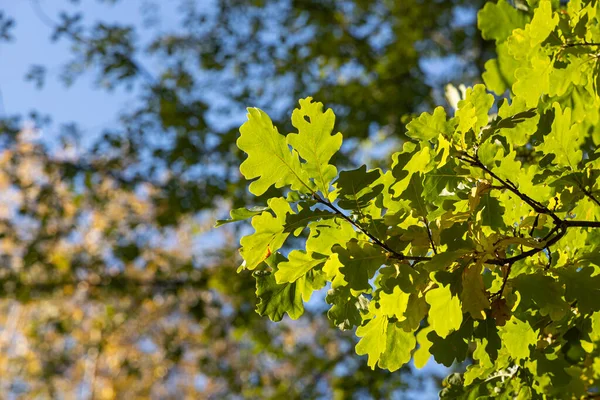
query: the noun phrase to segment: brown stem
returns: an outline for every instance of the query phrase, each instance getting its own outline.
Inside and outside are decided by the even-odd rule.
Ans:
[[[508,267],[500,290],[492,295],[491,297],[502,297],[503,292],[505,287],[511,271],[512,265],[516,262],[536,254],[540,252],[554,244],[560,240],[567,232],[567,227],[563,223],[562,230],[546,243],[544,247],[530,250],[522,253],[516,256],[504,259],[498,259],[485,262],[489,264],[500,265],[507,265]]]
[[[568,220],[563,223],[568,227],[576,227],[595,228],[600,228],[600,222],[596,221],[584,221],[572,220]]]
[[[557,242],[565,235],[567,231],[566,226],[564,229],[551,239],[547,241],[544,245],[539,248],[535,248],[512,257],[506,258],[500,258],[492,260],[485,261],[485,263],[495,265],[499,265],[512,264],[516,262],[536,254],[541,251],[545,248],[551,246]]]
[[[459,159],[468,163],[473,166],[480,168],[502,184],[504,188],[510,191],[531,207],[535,211],[539,213],[548,215],[553,219],[556,224],[560,224],[562,221],[555,213],[542,204],[523,193],[519,191],[517,187],[513,183],[508,180],[505,180],[501,178],[488,168],[476,157],[471,156],[465,153],[463,153]]]
[[[592,201],[597,205],[600,206],[600,201],[594,196],[592,192],[584,188],[582,184],[580,187],[580,188],[585,195]]]
[[[368,237],[376,244],[385,250],[389,253],[389,257],[395,259],[403,261],[425,261],[431,259],[430,257],[408,256],[398,252],[392,249],[386,244],[376,237],[370,233],[359,224],[346,215],[334,205],[330,202],[320,197],[317,193],[313,193],[313,198],[319,203],[324,205],[332,210],[332,211],[351,224]]]
[[[567,48],[581,46],[600,46],[600,43],[590,42],[581,42],[577,43],[566,43],[562,44],[562,46],[563,48]]]
[[[541,246],[521,253],[515,256],[506,258],[498,258],[485,261],[486,264],[508,266],[500,290],[491,295],[501,297],[510,275],[511,269],[513,264],[547,249],[565,236],[569,227],[590,228],[600,228],[600,222],[594,221],[585,221],[561,219],[554,211],[520,191],[517,186],[507,179],[502,179],[487,167],[478,159],[477,155],[473,156],[467,153],[461,153],[459,159],[484,171],[502,185],[493,188],[508,190],[517,196],[539,214],[550,215],[555,225],[552,229],[541,241]],[[346,215],[332,203],[322,198],[314,192],[313,197],[317,202],[326,206],[355,227],[388,253],[389,258],[405,261],[412,261],[417,262],[431,260],[431,257],[413,256],[408,256],[393,250],[385,243],[370,233],[359,224]],[[429,225],[428,219],[424,216],[423,220],[434,254],[438,254]],[[589,191],[588,197],[598,204],[598,202]]]
[[[437,252],[436,246],[433,239],[431,230],[430,230],[429,226],[429,222],[426,217],[423,217],[423,221],[425,225],[428,237],[431,244],[432,249],[435,255],[439,254]]]

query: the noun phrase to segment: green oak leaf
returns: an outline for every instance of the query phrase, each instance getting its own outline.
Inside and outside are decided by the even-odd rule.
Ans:
[[[474,337],[482,341],[483,346],[477,355],[474,355],[476,359],[481,360],[485,358],[491,362],[495,362],[499,356],[499,352],[502,347],[502,340],[501,340],[496,322],[494,318],[488,318],[484,320],[476,322],[477,325],[474,329],[473,333]]]
[[[416,140],[425,141],[437,138],[441,135],[448,136],[453,132],[453,126],[447,119],[446,113],[443,107],[436,107],[432,115],[431,114],[424,112],[418,117],[409,122],[406,127],[407,131],[407,136]]]
[[[538,334],[532,328],[528,322],[525,322],[513,317],[500,329],[500,335],[505,346],[512,359],[516,361],[528,358],[531,352],[530,346],[536,345]]]
[[[479,207],[481,210],[480,221],[483,226],[487,226],[494,229],[504,228],[505,226],[502,216],[504,213],[504,208],[498,199],[490,193],[486,193],[480,197]]]
[[[259,315],[268,317],[275,322],[281,321],[285,313],[289,315],[291,319],[297,319],[304,313],[304,308],[302,300],[302,292],[298,288],[296,283],[291,283],[277,284],[273,273],[266,271],[255,271],[253,274],[256,280],[256,294],[259,300],[256,310]]]
[[[463,310],[471,315],[472,318],[477,319],[485,319],[486,317],[484,310],[489,308],[490,304],[481,274],[483,266],[480,264],[476,264],[464,269],[462,276],[462,286],[461,301]]]
[[[484,65],[484,71],[482,74],[482,78],[487,88],[498,95],[504,94],[508,87],[513,86],[508,84],[507,85],[507,80],[501,71],[500,62],[498,59],[489,59]]]
[[[403,199],[408,200],[414,217],[427,217],[428,213],[427,203],[424,198],[423,178],[421,174],[413,174],[406,189],[402,195]]]
[[[527,21],[526,14],[516,9],[505,0],[499,0],[496,4],[489,2],[479,11],[477,24],[481,32],[483,38],[487,40],[495,40],[497,43],[505,41],[511,34],[514,29],[523,28]]]
[[[348,286],[348,282],[344,279],[344,275],[340,271],[343,266],[339,259],[338,254],[334,252],[327,259],[323,268],[324,273],[325,273],[328,280],[331,281],[331,287],[334,289]]]
[[[407,309],[408,304],[410,295],[409,293],[404,293],[399,287],[395,287],[392,293],[390,294],[383,292],[379,292],[379,304],[380,308],[378,312],[385,315],[389,317],[396,317],[398,321],[402,321],[407,318],[403,315]]]
[[[255,269],[257,265],[266,259],[269,255],[274,253],[281,248],[289,234],[284,231],[286,216],[292,212],[290,205],[284,198],[273,198],[268,201],[269,208],[275,213],[275,218],[270,212],[266,211],[252,218],[252,225],[255,230],[253,234],[245,236],[240,241],[241,246],[240,253],[244,260],[243,268],[251,270]]]
[[[455,331],[444,337],[440,337],[434,330],[427,335],[427,339],[431,342],[430,351],[436,361],[437,362],[449,367],[456,361],[459,362],[465,361],[469,347],[469,341],[472,335],[473,328],[472,319],[462,324],[459,330]]]
[[[535,46],[542,43],[552,33],[559,21],[558,15],[554,15],[552,8],[552,4],[551,0],[540,0],[538,6],[530,23],[525,28],[528,34],[531,39],[530,46]]]
[[[530,23],[526,25],[524,29],[515,29],[508,39],[509,51],[517,60],[524,60],[534,52],[543,41],[546,40],[555,28],[559,21],[558,15],[553,15],[551,0],[540,0],[539,5],[536,9],[533,17]]]
[[[430,278],[434,281],[440,286],[449,286],[450,291],[453,296],[459,296],[462,291],[462,274],[467,265],[460,265],[459,263],[458,267],[452,270],[439,271],[432,274],[430,274]]]
[[[428,338],[428,334],[433,331],[431,327],[427,327],[420,330],[416,335],[416,339],[419,346],[415,352],[413,356],[413,360],[416,368],[421,369],[425,366],[431,357],[430,349],[432,342]]]
[[[477,150],[477,154],[479,159],[483,164],[489,168],[493,168],[496,164],[497,154],[502,151],[501,143],[492,136],[492,140],[488,140],[481,144]]]
[[[494,162],[500,162],[497,167],[492,168],[495,173],[501,178],[515,184],[521,193],[523,193],[537,201],[544,202],[551,198],[554,191],[550,186],[542,182],[542,184],[536,184],[536,176],[540,170],[537,165],[531,165],[527,168],[523,167],[521,162],[516,160],[517,154],[515,150],[506,155],[499,151],[495,157]],[[508,204],[507,206],[516,206],[520,209],[519,203],[515,204]],[[509,211],[506,206],[504,211]],[[500,195],[499,198],[505,198]],[[520,200],[514,200],[520,202]]]
[[[331,181],[337,176],[337,168],[329,163],[330,159],[340,148],[342,143],[342,133],[331,135],[335,121],[335,116],[332,110],[328,109],[323,113],[323,104],[319,102],[313,102],[311,96],[299,101],[300,107],[294,110],[292,114],[292,125],[298,130],[298,134],[292,133],[287,136],[287,143],[293,147],[306,162],[302,167],[314,181],[318,189],[328,198]]]
[[[468,231],[468,227],[466,223],[455,223],[450,227],[443,230],[440,235],[440,243],[446,245],[448,251],[457,252],[463,251],[472,248],[473,244],[470,238],[466,236]]]
[[[496,50],[497,58],[488,60],[484,65],[485,70],[482,75],[483,80],[488,88],[490,90],[494,92],[498,95],[504,94],[507,89],[511,88],[515,81],[514,74],[515,70],[522,64],[514,58],[509,52],[508,44],[505,42],[496,45]]]
[[[240,171],[245,178],[249,180],[256,178],[249,186],[250,192],[257,196],[264,194],[271,186],[281,187],[290,185],[291,189],[310,194],[313,190],[309,181],[309,176],[302,166],[298,154],[294,151],[290,151],[285,137],[278,132],[268,115],[258,108],[248,108],[248,121],[240,127],[240,136],[236,142],[238,147],[248,154],[248,158],[240,165]]]
[[[323,288],[327,283],[326,275],[320,268],[314,268],[305,273],[305,274],[295,281],[297,288],[300,292],[304,302],[308,302],[314,292]],[[278,264],[281,265],[282,263]]]
[[[451,264],[466,254],[469,251],[463,250],[457,250],[453,251],[447,251],[434,255],[431,259],[426,261],[422,263],[424,270],[431,272],[438,271],[447,269]]]
[[[379,367],[394,372],[410,361],[412,351],[416,345],[415,335],[411,332],[407,332],[403,330],[398,322],[394,323],[388,323],[387,330],[386,347],[381,355],[378,363]]]
[[[347,210],[360,210],[366,207],[383,189],[383,184],[373,185],[381,176],[381,171],[378,169],[367,171],[366,164],[354,170],[340,172],[339,176],[334,185],[336,188],[335,194],[338,199],[338,206]]]
[[[330,211],[321,209],[312,210],[309,206],[301,209],[298,213],[291,213],[287,215],[285,224],[284,228],[284,232],[294,232],[297,230],[302,229],[309,225],[312,221],[330,219],[340,217]]]
[[[214,227],[219,227],[226,224],[234,222],[242,221],[248,219],[265,211],[269,210],[269,207],[264,207],[256,206],[248,209],[246,208],[242,208],[234,209],[230,211],[230,219],[222,220],[217,220]]]
[[[569,167],[572,170],[578,170],[577,166],[582,160],[583,154],[580,148],[580,138],[577,133],[578,129],[578,125],[571,119],[571,108],[566,108],[562,109],[558,103],[554,103],[553,106],[555,113],[554,121],[552,125],[552,129],[550,133],[544,137],[544,142],[535,149],[546,154],[554,154],[556,158],[552,161],[561,166]]]
[[[530,60],[530,65],[524,66],[516,69],[515,76],[516,80],[512,87],[514,94],[519,98],[523,99],[527,107],[536,107],[538,104],[542,95],[548,93],[550,89],[550,81],[551,61],[546,55],[542,54]]]
[[[422,321],[427,314],[428,310],[428,305],[425,300],[424,296],[416,293],[412,293],[409,298],[407,307],[404,313],[405,320],[402,323],[403,328],[408,331],[414,331],[420,327]]]
[[[451,332],[460,328],[463,320],[463,316],[460,302],[457,296],[453,296],[450,290],[450,286],[441,286],[427,292],[425,296],[426,301],[430,306],[429,316],[428,320],[436,334],[442,338],[447,337]]]
[[[427,286],[428,280],[428,273],[420,268],[420,266],[410,266],[407,264],[398,264],[400,265],[386,266],[380,270],[379,279],[377,283],[384,292],[389,293],[395,292],[394,291],[397,286],[402,291],[409,294],[414,293],[418,293]]]
[[[480,340],[476,340],[477,346],[476,350],[473,353],[473,359],[477,361],[477,364],[469,365],[464,375],[465,383],[467,386],[474,382],[477,378],[484,379],[488,375],[494,370],[494,364],[492,363],[486,350],[487,343],[487,339]]]
[[[414,143],[406,142],[403,147],[402,152],[395,153],[392,157],[393,161],[392,166],[392,176],[397,180],[392,183],[390,188],[392,193],[396,196],[400,196],[405,191],[409,184],[413,175],[417,173],[425,173],[431,171],[435,166],[434,160],[435,156],[430,146],[425,145],[418,150],[416,150]]]
[[[503,102],[498,112],[498,116],[503,119],[498,124],[500,134],[507,138],[508,142],[513,144],[514,147],[522,146],[528,143],[532,135],[537,131],[537,127],[540,117],[538,113],[533,111],[527,107],[524,99],[518,97],[513,99],[512,104],[507,101]]]
[[[590,320],[591,318],[591,330],[589,333],[590,339],[593,341],[600,341],[600,312],[596,312],[591,315]]]
[[[368,355],[368,365],[373,369],[374,369],[381,355],[387,348],[387,339],[388,319],[383,316],[379,316],[370,320],[364,325],[357,328],[356,335],[361,338],[355,347],[357,355]]]
[[[289,253],[288,260],[279,264],[278,269],[275,273],[275,278],[278,284],[285,283],[291,283],[307,274],[311,269],[324,264],[326,260],[323,258],[315,259],[312,254],[301,250],[294,250]]]
[[[307,250],[316,254],[327,256],[331,255],[333,246],[340,243],[346,243],[352,239],[356,238],[357,234],[352,225],[347,221],[340,218],[335,219],[322,220],[309,223],[310,234],[305,245]]]
[[[479,133],[480,129],[488,123],[488,113],[494,101],[494,97],[487,92],[485,85],[479,84],[472,88],[468,88],[464,100],[459,101],[456,116],[459,120],[458,131],[465,133],[472,129],[475,133]]]
[[[585,84],[585,79],[587,74],[582,74],[582,69],[588,65],[587,58],[590,56],[586,54],[580,57],[575,56],[569,57],[569,63],[563,68],[553,68],[550,73],[550,79],[549,96],[563,96],[572,86]]]
[[[341,263],[340,272],[351,289],[358,290],[369,291],[371,288],[369,281],[382,264],[386,261],[386,256],[379,247],[368,242],[361,243],[352,238],[347,244],[346,249],[338,245],[334,247],[333,251],[338,254],[339,260]]]
[[[521,162],[516,160],[516,151],[512,151],[508,154],[504,155],[502,150],[497,147],[495,148],[499,150],[495,155],[490,161],[487,167],[492,167],[493,172],[501,178],[505,180],[509,180],[511,181],[515,180],[518,182],[521,180],[516,180],[515,177],[521,170]],[[485,153],[482,151],[482,157]],[[489,154],[493,154],[492,150]],[[497,161],[500,161],[498,166]],[[484,149],[483,145],[481,151]]]
[[[423,181],[423,197],[427,202],[441,206],[446,202],[456,200],[456,192],[460,184],[469,176],[456,165],[454,161],[448,161],[443,167],[439,167],[425,174]]]
[[[574,378],[567,372],[569,365],[565,359],[560,354],[552,353],[546,354],[539,351],[534,351],[530,360],[525,362],[525,366],[532,374],[536,386],[548,386],[556,390],[553,397],[560,398],[565,388]]]
[[[341,330],[348,330],[355,326],[359,326],[362,322],[362,314],[367,312],[369,303],[367,299],[362,295],[354,296],[351,293],[350,289],[346,287],[340,287],[342,288],[331,289],[327,292],[326,301],[331,307],[327,314],[330,321]]]
[[[543,182],[540,184],[536,184],[536,177],[540,171],[540,168],[536,165],[531,165],[527,168],[522,168],[517,178],[519,189],[535,200],[540,202],[544,202],[551,198],[554,194],[554,189]]]
[[[565,297],[568,302],[572,302],[577,301],[576,306],[580,313],[587,314],[600,311],[600,275],[598,275],[594,267],[585,267],[579,270],[575,270],[570,268],[562,268],[557,271],[561,282],[565,287]]]
[[[577,219],[585,220],[590,221],[600,221],[600,207],[596,205],[594,201],[593,201],[588,198],[584,198],[580,200],[578,205],[572,210],[572,214],[576,215]],[[593,256],[587,256],[583,259],[588,259],[596,265],[600,266],[600,253],[596,253],[595,257]],[[596,197],[599,193],[591,193]]]
[[[568,313],[570,308],[563,298],[564,294],[564,290],[558,282],[552,277],[537,273],[535,274],[522,274],[513,279],[512,285],[515,291],[518,292],[521,298],[519,305],[524,310],[537,307],[542,315],[548,315],[554,320],[560,320]]]

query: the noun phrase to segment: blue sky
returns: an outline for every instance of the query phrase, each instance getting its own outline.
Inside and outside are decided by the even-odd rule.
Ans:
[[[79,6],[75,6],[66,0],[0,0],[0,9],[9,16],[15,19],[16,25],[12,32],[15,40],[8,42],[0,42],[0,91],[2,95],[0,106],[0,115],[24,114],[32,110],[37,110],[52,117],[53,121],[50,131],[44,134],[51,135],[53,129],[64,123],[75,122],[81,125],[87,135],[95,136],[104,128],[113,126],[119,111],[135,99],[135,93],[120,89],[109,92],[97,87],[94,82],[93,75],[88,73],[70,87],[66,87],[59,79],[62,63],[69,59],[69,44],[65,39],[55,43],[50,40],[52,29],[42,21],[34,3],[37,2],[44,13],[55,21],[59,21],[58,15],[61,9],[76,11],[82,11],[85,22],[89,24],[98,20],[134,24],[142,34],[141,40],[144,40],[144,17],[140,10],[148,2],[144,0],[128,0],[112,5],[89,0],[83,0]],[[35,64],[47,66],[46,85],[39,91],[32,82],[26,82],[24,78],[31,65]],[[159,10],[161,23],[160,29],[171,29],[176,23],[175,15],[171,19],[168,10],[174,8],[170,5]],[[165,27],[165,23],[173,25]]]
[[[84,23],[89,26],[98,21],[133,24],[139,34],[139,40],[143,42],[151,39],[145,24],[155,13],[157,24],[151,28],[153,32],[177,30],[179,23],[176,9],[182,3],[177,0],[162,1],[137,0],[121,1],[111,5],[109,1],[81,0],[79,5],[74,5],[71,0],[0,0],[0,10],[16,20],[13,42],[0,42],[0,115],[25,114],[32,110],[37,110],[52,117],[54,123],[51,127],[56,128],[62,123],[77,122],[85,131],[86,135],[95,136],[104,128],[114,126],[119,111],[136,99],[135,92],[128,92],[122,88],[109,92],[100,88],[94,83],[93,74],[87,73],[70,87],[66,87],[59,77],[63,63],[70,59],[69,44],[65,39],[54,43],[50,39],[52,29],[42,20],[47,17],[59,22],[59,11],[82,12]],[[449,77],[445,75],[454,68],[460,68],[461,62],[457,59],[433,59],[423,59],[421,65],[428,74],[428,83],[438,86]],[[48,68],[44,89],[38,90],[32,82],[26,82],[24,78],[32,65],[42,65]],[[466,8],[459,11],[456,16],[458,25],[472,23],[474,10]],[[142,55],[136,56],[152,72],[152,60]],[[202,0],[209,6],[211,1]]]

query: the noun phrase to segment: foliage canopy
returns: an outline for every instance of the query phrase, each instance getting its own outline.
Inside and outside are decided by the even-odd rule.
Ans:
[[[600,319],[600,188],[597,181],[600,175],[600,19],[597,0],[570,1],[566,5],[550,0],[518,2],[518,8],[505,0],[486,4],[477,15],[483,38],[496,41],[497,57],[486,62],[483,83],[466,90],[452,117],[441,106],[412,120],[407,126],[408,140],[392,156],[386,168],[360,168],[338,172],[331,159],[341,146],[341,135],[333,130],[334,114],[310,97],[302,100],[291,117],[295,132],[282,136],[264,111],[251,107],[236,145],[249,156],[241,165],[242,175],[251,180],[250,192],[259,197],[272,186],[285,188],[283,195],[270,196],[265,210],[252,217],[254,232],[241,239],[241,253],[245,261],[240,269],[255,271],[259,314],[278,322],[286,312],[292,320],[299,317],[314,291],[327,287],[328,318],[341,329],[357,329],[356,354],[368,356],[367,365],[395,371],[412,359],[421,367],[431,355],[446,367],[469,358],[473,361],[464,374],[449,376],[441,397],[474,398],[493,395],[519,399],[585,397],[599,391]],[[233,216],[250,217],[250,212],[234,209]]]
[[[32,115],[36,130],[22,130],[23,115],[15,115],[11,92],[4,91],[0,100],[0,238],[0,326],[0,391],[8,397],[61,398],[76,394],[102,399],[130,397],[159,398],[241,396],[245,398],[317,397],[378,398],[393,396],[406,388],[406,375],[375,369],[353,359],[356,337],[349,331],[331,330],[320,310],[300,307],[296,295],[308,299],[313,283],[301,279],[293,265],[300,263],[309,271],[313,262],[312,254],[296,253],[280,265],[277,279],[292,282],[304,291],[279,291],[274,275],[262,276],[261,297],[278,295],[282,302],[293,301],[298,321],[276,324],[256,314],[254,279],[231,281],[237,264],[238,226],[230,225],[216,234],[207,233],[217,215],[248,203],[249,197],[238,171],[237,129],[246,104],[271,105],[270,118],[285,129],[304,124],[302,114],[291,124],[283,119],[297,98],[311,94],[335,109],[346,139],[343,150],[336,152],[341,135],[324,138],[324,151],[301,147],[305,139],[289,140],[311,164],[315,188],[323,191],[366,139],[397,140],[406,132],[403,117],[434,103],[423,60],[448,56],[461,60],[446,79],[469,81],[478,76],[492,44],[481,41],[471,16],[482,1],[451,0],[441,2],[370,0],[225,0],[214,2],[195,0],[126,2],[117,0],[12,2],[0,12],[0,51],[8,64],[12,39],[20,43],[26,23],[39,24],[27,34],[59,49],[25,75],[40,90],[56,91],[56,85],[43,86],[50,79],[76,86],[81,78],[92,78],[98,90],[116,91],[116,99],[129,96],[116,121],[103,114],[103,126],[50,123],[44,103]],[[329,297],[341,328],[357,325],[368,300],[340,290]],[[339,205],[356,203],[351,174],[340,172]],[[291,308],[266,300],[258,306],[267,313],[284,315]],[[233,212],[235,220],[262,214],[267,205]],[[324,255],[333,245],[316,238],[309,246]],[[245,254],[251,255],[263,242],[250,239]],[[302,226],[305,214],[300,213],[286,229]],[[141,15],[122,15],[118,9],[124,4]],[[268,201],[273,210],[281,209],[286,217],[285,203]],[[372,194],[366,189],[357,200],[370,203]],[[350,227],[342,228],[348,239],[359,239]],[[359,188],[366,188],[375,175],[369,172]],[[278,191],[272,187],[262,195],[261,203]],[[340,247],[340,259],[354,257]],[[388,358],[390,366],[404,362],[399,358]],[[469,17],[456,24],[456,13]],[[334,123],[328,113],[323,126]],[[319,132],[302,130],[310,138]],[[46,31],[57,44],[47,43]],[[18,8],[15,22],[10,14]]]

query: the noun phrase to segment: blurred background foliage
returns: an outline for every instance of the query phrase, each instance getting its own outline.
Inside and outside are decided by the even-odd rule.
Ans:
[[[273,324],[255,314],[254,278],[233,276],[240,260],[236,251],[239,235],[247,226],[231,226],[214,233],[209,228],[232,207],[252,206],[237,168],[241,155],[234,143],[247,106],[263,107],[283,131],[290,131],[288,117],[298,98],[310,95],[334,109],[346,141],[338,166],[366,160],[375,165],[403,141],[405,123],[414,115],[443,100],[443,83],[475,83],[494,46],[482,40],[476,28],[476,13],[483,1],[359,0],[209,0],[138,1],[145,26],[99,19],[85,12],[92,1],[116,10],[120,0],[63,1],[59,11],[46,12],[47,0],[21,0],[34,10],[38,25],[52,28],[51,41],[69,45],[69,54],[57,72],[35,64],[21,75],[42,91],[48,79],[76,86],[81,76],[93,76],[98,91],[128,89],[135,99],[120,113],[118,122],[91,136],[79,124],[53,125],[42,108],[27,115],[0,115],[0,391],[8,398],[174,398],[387,398],[422,390],[425,383],[409,369],[394,374],[371,370],[353,353],[353,335],[331,329],[321,306],[310,306],[301,320]],[[0,47],[19,41],[13,30],[20,23],[0,8]],[[177,29],[159,28],[165,9],[177,16]],[[11,60],[0,58],[0,73]]]

